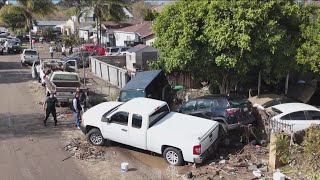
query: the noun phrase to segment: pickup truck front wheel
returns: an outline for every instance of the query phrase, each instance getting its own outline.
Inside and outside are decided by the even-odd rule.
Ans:
[[[105,141],[105,140],[102,135],[99,129],[95,128],[93,129],[91,129],[86,135],[87,139],[92,145],[96,146],[100,146],[104,145]]]
[[[172,147],[169,147],[165,149],[163,155],[166,161],[171,165],[175,166],[179,166],[183,164],[184,162],[183,157],[181,151],[177,149]]]

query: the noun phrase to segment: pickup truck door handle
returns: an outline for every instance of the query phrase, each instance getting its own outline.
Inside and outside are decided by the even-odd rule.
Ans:
[[[127,130],[125,129],[120,129],[123,131],[127,132]]]

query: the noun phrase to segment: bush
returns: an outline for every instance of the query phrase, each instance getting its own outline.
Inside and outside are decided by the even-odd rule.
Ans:
[[[306,132],[306,136],[305,134],[304,140],[302,144],[303,148],[303,153],[306,160],[310,166],[310,167],[313,171],[320,170],[320,126],[311,126]]]

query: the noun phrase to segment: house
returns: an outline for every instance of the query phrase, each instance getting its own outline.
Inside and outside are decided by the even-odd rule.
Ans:
[[[146,41],[150,41],[152,38],[153,33],[152,32],[152,22],[148,21],[142,23],[134,25],[119,29],[114,31],[116,42],[116,46],[130,46],[130,47],[134,46],[138,44],[146,44]]]
[[[42,32],[40,31],[46,28],[51,28],[56,29],[56,27],[65,23],[65,21],[37,21],[37,23],[33,25],[33,27],[32,32],[35,33]]]
[[[129,49],[128,50],[126,54],[126,67],[129,73],[134,73],[138,71],[142,71],[147,70],[149,69],[148,62],[157,60],[158,58],[158,53],[157,49],[154,48],[143,44],[139,44]]]

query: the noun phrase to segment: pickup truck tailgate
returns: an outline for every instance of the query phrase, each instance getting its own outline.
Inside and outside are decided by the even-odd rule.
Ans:
[[[202,153],[208,150],[217,139],[219,135],[219,124],[217,124],[213,126],[201,137],[199,137],[200,142],[201,146],[201,153]]]

